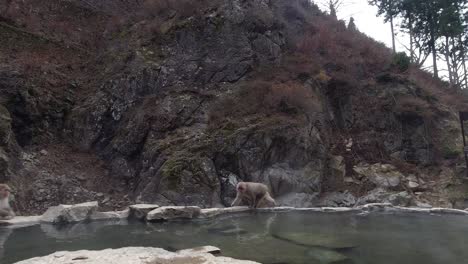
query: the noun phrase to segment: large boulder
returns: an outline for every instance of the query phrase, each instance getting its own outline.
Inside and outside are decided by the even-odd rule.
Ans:
[[[423,179],[419,178],[412,174],[413,175],[409,175],[406,179],[406,186],[410,189],[416,191],[425,190],[425,182]]]
[[[17,264],[53,264],[72,263],[95,264],[158,264],[181,263],[214,264],[254,264],[258,262],[240,260],[224,257],[216,257],[208,253],[193,251],[186,251],[175,253],[158,248],[140,247],[129,247],[118,249],[107,249],[100,251],[95,251],[83,250],[71,252],[64,251],[51,254],[47,256],[33,258],[17,262]]]
[[[414,198],[409,193],[405,191],[401,192],[395,192],[387,191],[382,188],[376,188],[370,192],[365,196],[361,197],[357,202],[357,205],[363,205],[373,203],[389,203],[396,206],[410,206]]]
[[[399,186],[404,176],[397,170],[395,166],[388,164],[377,163],[372,165],[366,164],[361,164],[354,166],[353,170],[359,175],[368,179],[378,187],[385,188],[395,188]]]
[[[346,166],[344,158],[341,156],[331,156],[329,163],[330,173],[336,178],[341,178],[343,179],[346,175]]]
[[[325,194],[320,200],[319,205],[319,206],[328,207],[351,207],[355,205],[356,203],[356,197],[347,191],[344,192],[333,192]]]
[[[91,215],[97,211],[98,207],[98,202],[88,202],[80,204],[72,205],[60,205],[51,207],[42,215],[41,220],[42,222],[55,224],[62,223],[71,223],[84,221],[89,219]]]
[[[148,213],[146,217],[147,221],[164,221],[178,219],[191,219],[199,216],[202,208],[195,206],[167,206],[165,207],[161,207],[154,210]]]

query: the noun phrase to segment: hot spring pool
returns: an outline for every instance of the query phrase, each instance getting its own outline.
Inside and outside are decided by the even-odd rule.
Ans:
[[[456,264],[468,263],[468,217],[452,215],[388,214],[377,213],[368,215],[315,213],[309,212],[288,212],[286,213],[254,213],[234,215],[207,220],[155,223],[132,222],[120,224],[101,222],[63,226],[41,225],[15,229],[0,228],[0,263],[7,264],[33,257],[47,255],[56,251],[70,250],[115,248],[131,246],[144,246],[159,247],[170,250],[175,250],[207,245],[221,247],[223,255],[241,259],[247,259],[269,264],[278,263],[299,264],[331,263],[340,264]]]

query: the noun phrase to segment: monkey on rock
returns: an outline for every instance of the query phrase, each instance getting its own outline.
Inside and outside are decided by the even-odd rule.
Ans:
[[[9,201],[10,203],[11,188],[6,184],[0,184],[0,220],[7,220],[11,219],[16,215],[10,206]]]
[[[242,205],[251,207],[252,208],[262,208],[275,207],[277,202],[273,199],[270,194],[268,188],[265,184],[252,182],[239,182],[236,188],[237,194],[235,199],[230,206],[238,206]]]

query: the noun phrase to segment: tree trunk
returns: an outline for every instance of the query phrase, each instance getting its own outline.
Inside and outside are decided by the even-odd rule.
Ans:
[[[391,30],[392,38],[392,45],[393,53],[396,53],[395,35],[394,29],[393,16],[391,16],[390,19]]]
[[[462,82],[464,83],[464,88],[467,89],[468,89],[468,70],[466,64],[466,54],[465,47],[462,42],[463,40],[461,36],[459,36],[459,40],[461,44],[461,49],[460,54],[463,71],[463,78]],[[461,88],[463,88],[462,86]]]
[[[433,59],[433,75],[435,78],[439,78],[437,63],[437,52],[435,48],[435,45],[433,44],[431,44],[432,55]]]
[[[451,55],[452,62],[454,86],[458,89],[462,88],[460,84],[461,82],[459,75],[459,66],[457,53],[455,48],[457,44],[456,42],[455,44],[455,38],[453,37],[450,38],[451,42],[451,45],[454,50],[454,51]]]
[[[468,89],[468,69],[466,65],[466,61],[465,58],[466,54],[463,52],[462,59],[461,63],[462,63],[463,74],[463,78],[462,78],[460,83],[464,83],[464,87],[461,85],[462,90],[463,88]]]
[[[460,85],[461,83],[460,88],[463,89],[463,88],[468,89],[468,67],[466,66],[466,62],[465,57],[466,55],[463,50],[463,52],[461,64],[463,71],[463,77],[461,78]]]
[[[449,37],[445,36],[444,54],[447,65],[447,71],[448,69],[450,87],[451,89],[454,85],[454,83],[452,70],[452,66],[450,58],[450,52],[449,41]]]
[[[413,31],[412,20],[410,16],[408,19],[409,30],[410,44],[410,57],[412,62],[415,63],[416,63],[416,58],[414,44],[414,38]]]
[[[435,30],[433,25],[431,25],[430,34],[430,49],[432,53],[433,61],[433,75],[435,78],[439,78],[437,63],[437,58],[436,41]],[[432,22],[431,24],[433,24]]]
[[[337,12],[335,4],[334,5],[333,1],[329,1],[329,4],[330,14],[333,18],[337,19]]]

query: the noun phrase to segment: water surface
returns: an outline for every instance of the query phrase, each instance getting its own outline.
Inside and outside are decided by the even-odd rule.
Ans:
[[[363,216],[354,214],[333,214],[302,212],[287,213],[256,213],[236,215],[208,220],[145,224],[140,222],[118,223],[102,222],[62,226],[40,225],[12,230],[0,227],[0,263],[7,264],[32,257],[46,255],[57,251],[68,250],[117,248],[131,246],[149,246],[175,250],[206,245],[221,247],[223,255],[241,259],[247,259],[269,264],[320,264],[324,263],[345,264],[453,264],[468,263],[468,217],[455,216],[420,215],[416,214],[404,215],[371,214]]]

